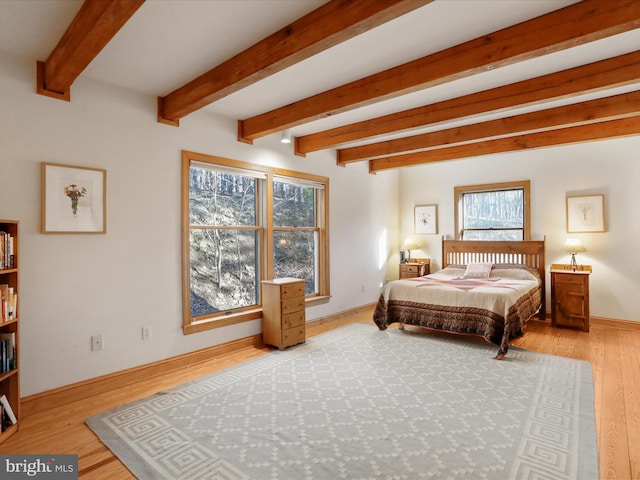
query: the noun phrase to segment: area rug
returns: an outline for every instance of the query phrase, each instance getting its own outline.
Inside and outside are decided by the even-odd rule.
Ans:
[[[257,479],[261,480],[346,479],[412,479],[427,478],[467,479],[598,479],[598,461],[594,415],[592,369],[589,363],[512,348],[504,361],[493,360],[495,346],[453,336],[427,335],[392,329],[382,332],[372,325],[351,324],[307,340],[305,344],[272,353],[181,386],[89,418],[86,423],[138,479]]]

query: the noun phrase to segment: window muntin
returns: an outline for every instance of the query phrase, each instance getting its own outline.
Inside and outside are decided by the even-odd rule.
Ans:
[[[459,187],[454,188],[455,202],[455,217],[457,238],[465,240],[514,240],[518,241],[530,239],[529,216],[529,181]]]
[[[280,169],[270,169],[256,165],[189,152],[183,152],[183,245],[183,323],[185,334],[257,318],[260,314],[260,280],[286,276],[305,279],[307,302],[329,298],[327,213],[328,209],[328,178]]]

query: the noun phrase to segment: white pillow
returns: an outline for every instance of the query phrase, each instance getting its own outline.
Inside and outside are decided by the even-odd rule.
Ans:
[[[469,263],[463,276],[463,278],[474,279],[485,279],[489,278],[493,264],[491,263]]]

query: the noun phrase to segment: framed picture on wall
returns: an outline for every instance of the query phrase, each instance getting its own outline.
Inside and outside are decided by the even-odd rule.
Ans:
[[[437,205],[419,205],[415,206],[414,210],[415,234],[437,234]]]
[[[42,205],[41,228],[42,233],[106,233],[106,170],[101,169],[48,163],[43,162],[41,167],[42,171]]]
[[[567,233],[593,232],[605,232],[604,213],[604,194],[594,194],[596,195],[578,196],[566,196]]]

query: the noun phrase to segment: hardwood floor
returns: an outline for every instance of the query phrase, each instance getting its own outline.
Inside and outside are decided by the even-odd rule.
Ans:
[[[548,322],[530,322],[526,336],[513,344],[534,351],[590,361],[593,365],[597,435],[599,448],[601,479],[640,479],[640,329],[624,329],[593,325],[590,332],[586,332],[552,328]],[[270,348],[245,348],[235,352],[219,356],[207,362],[188,367],[177,373],[149,379],[128,387],[90,397],[58,409],[32,415],[21,420],[20,430],[0,447],[0,454],[14,453],[33,454],[56,454],[71,453],[79,455],[79,476],[83,479],[129,479],[134,478],[128,471],[83,423],[89,416],[236,364],[270,352]],[[341,321],[308,328],[309,337],[353,321],[372,324],[370,313],[351,317]]]
[[[589,332],[552,328],[548,323],[532,322],[523,338],[516,341],[514,345],[534,351],[589,361],[593,365],[595,411],[601,479],[640,479],[640,330],[634,329],[613,328],[603,325],[591,325]]]

